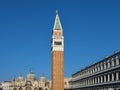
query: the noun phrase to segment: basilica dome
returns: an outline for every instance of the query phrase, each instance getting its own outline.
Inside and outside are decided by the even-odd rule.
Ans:
[[[35,79],[35,75],[33,71],[31,69],[29,74],[27,74],[27,79]]]
[[[46,81],[46,78],[43,74],[40,78],[41,81]]]
[[[18,78],[18,80],[23,80],[23,78],[21,74]]]

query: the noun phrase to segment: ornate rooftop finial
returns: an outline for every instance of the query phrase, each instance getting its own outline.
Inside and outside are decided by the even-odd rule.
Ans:
[[[56,16],[58,14],[58,10],[56,10]]]
[[[14,74],[13,81],[17,80],[16,79],[15,75]]]
[[[34,73],[32,69],[30,67],[30,74],[33,74]]]

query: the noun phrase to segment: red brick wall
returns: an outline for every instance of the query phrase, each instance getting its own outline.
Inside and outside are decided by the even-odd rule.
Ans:
[[[64,52],[62,51],[53,51],[52,54],[52,88],[51,86],[52,90],[64,90]]]

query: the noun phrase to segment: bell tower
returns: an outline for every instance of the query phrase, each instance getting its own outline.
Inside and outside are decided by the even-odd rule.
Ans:
[[[51,86],[52,90],[64,90],[64,41],[63,32],[61,24],[58,13],[58,11],[56,11],[56,16],[54,25],[52,35],[52,88]]]

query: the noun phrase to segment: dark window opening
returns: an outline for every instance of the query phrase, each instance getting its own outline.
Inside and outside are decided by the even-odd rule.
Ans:
[[[65,85],[67,85],[67,82],[65,82]]]
[[[104,76],[102,76],[102,80],[104,83]]]
[[[112,64],[110,61],[110,66],[111,68]]]
[[[120,63],[120,58],[119,60],[119,65]]]
[[[106,82],[108,82],[108,75],[106,75]]]
[[[116,73],[114,73],[114,80],[116,80]]]
[[[112,81],[112,74],[110,74],[110,81]]]
[[[101,84],[101,77],[99,77],[99,81]]]
[[[116,66],[116,60],[114,60],[114,66]]]
[[[106,62],[106,70],[108,68],[108,64]]]
[[[20,86],[19,90],[23,90]]]
[[[119,72],[119,81],[120,79],[120,70]]]
[[[55,45],[62,45],[62,42],[54,42]]]

